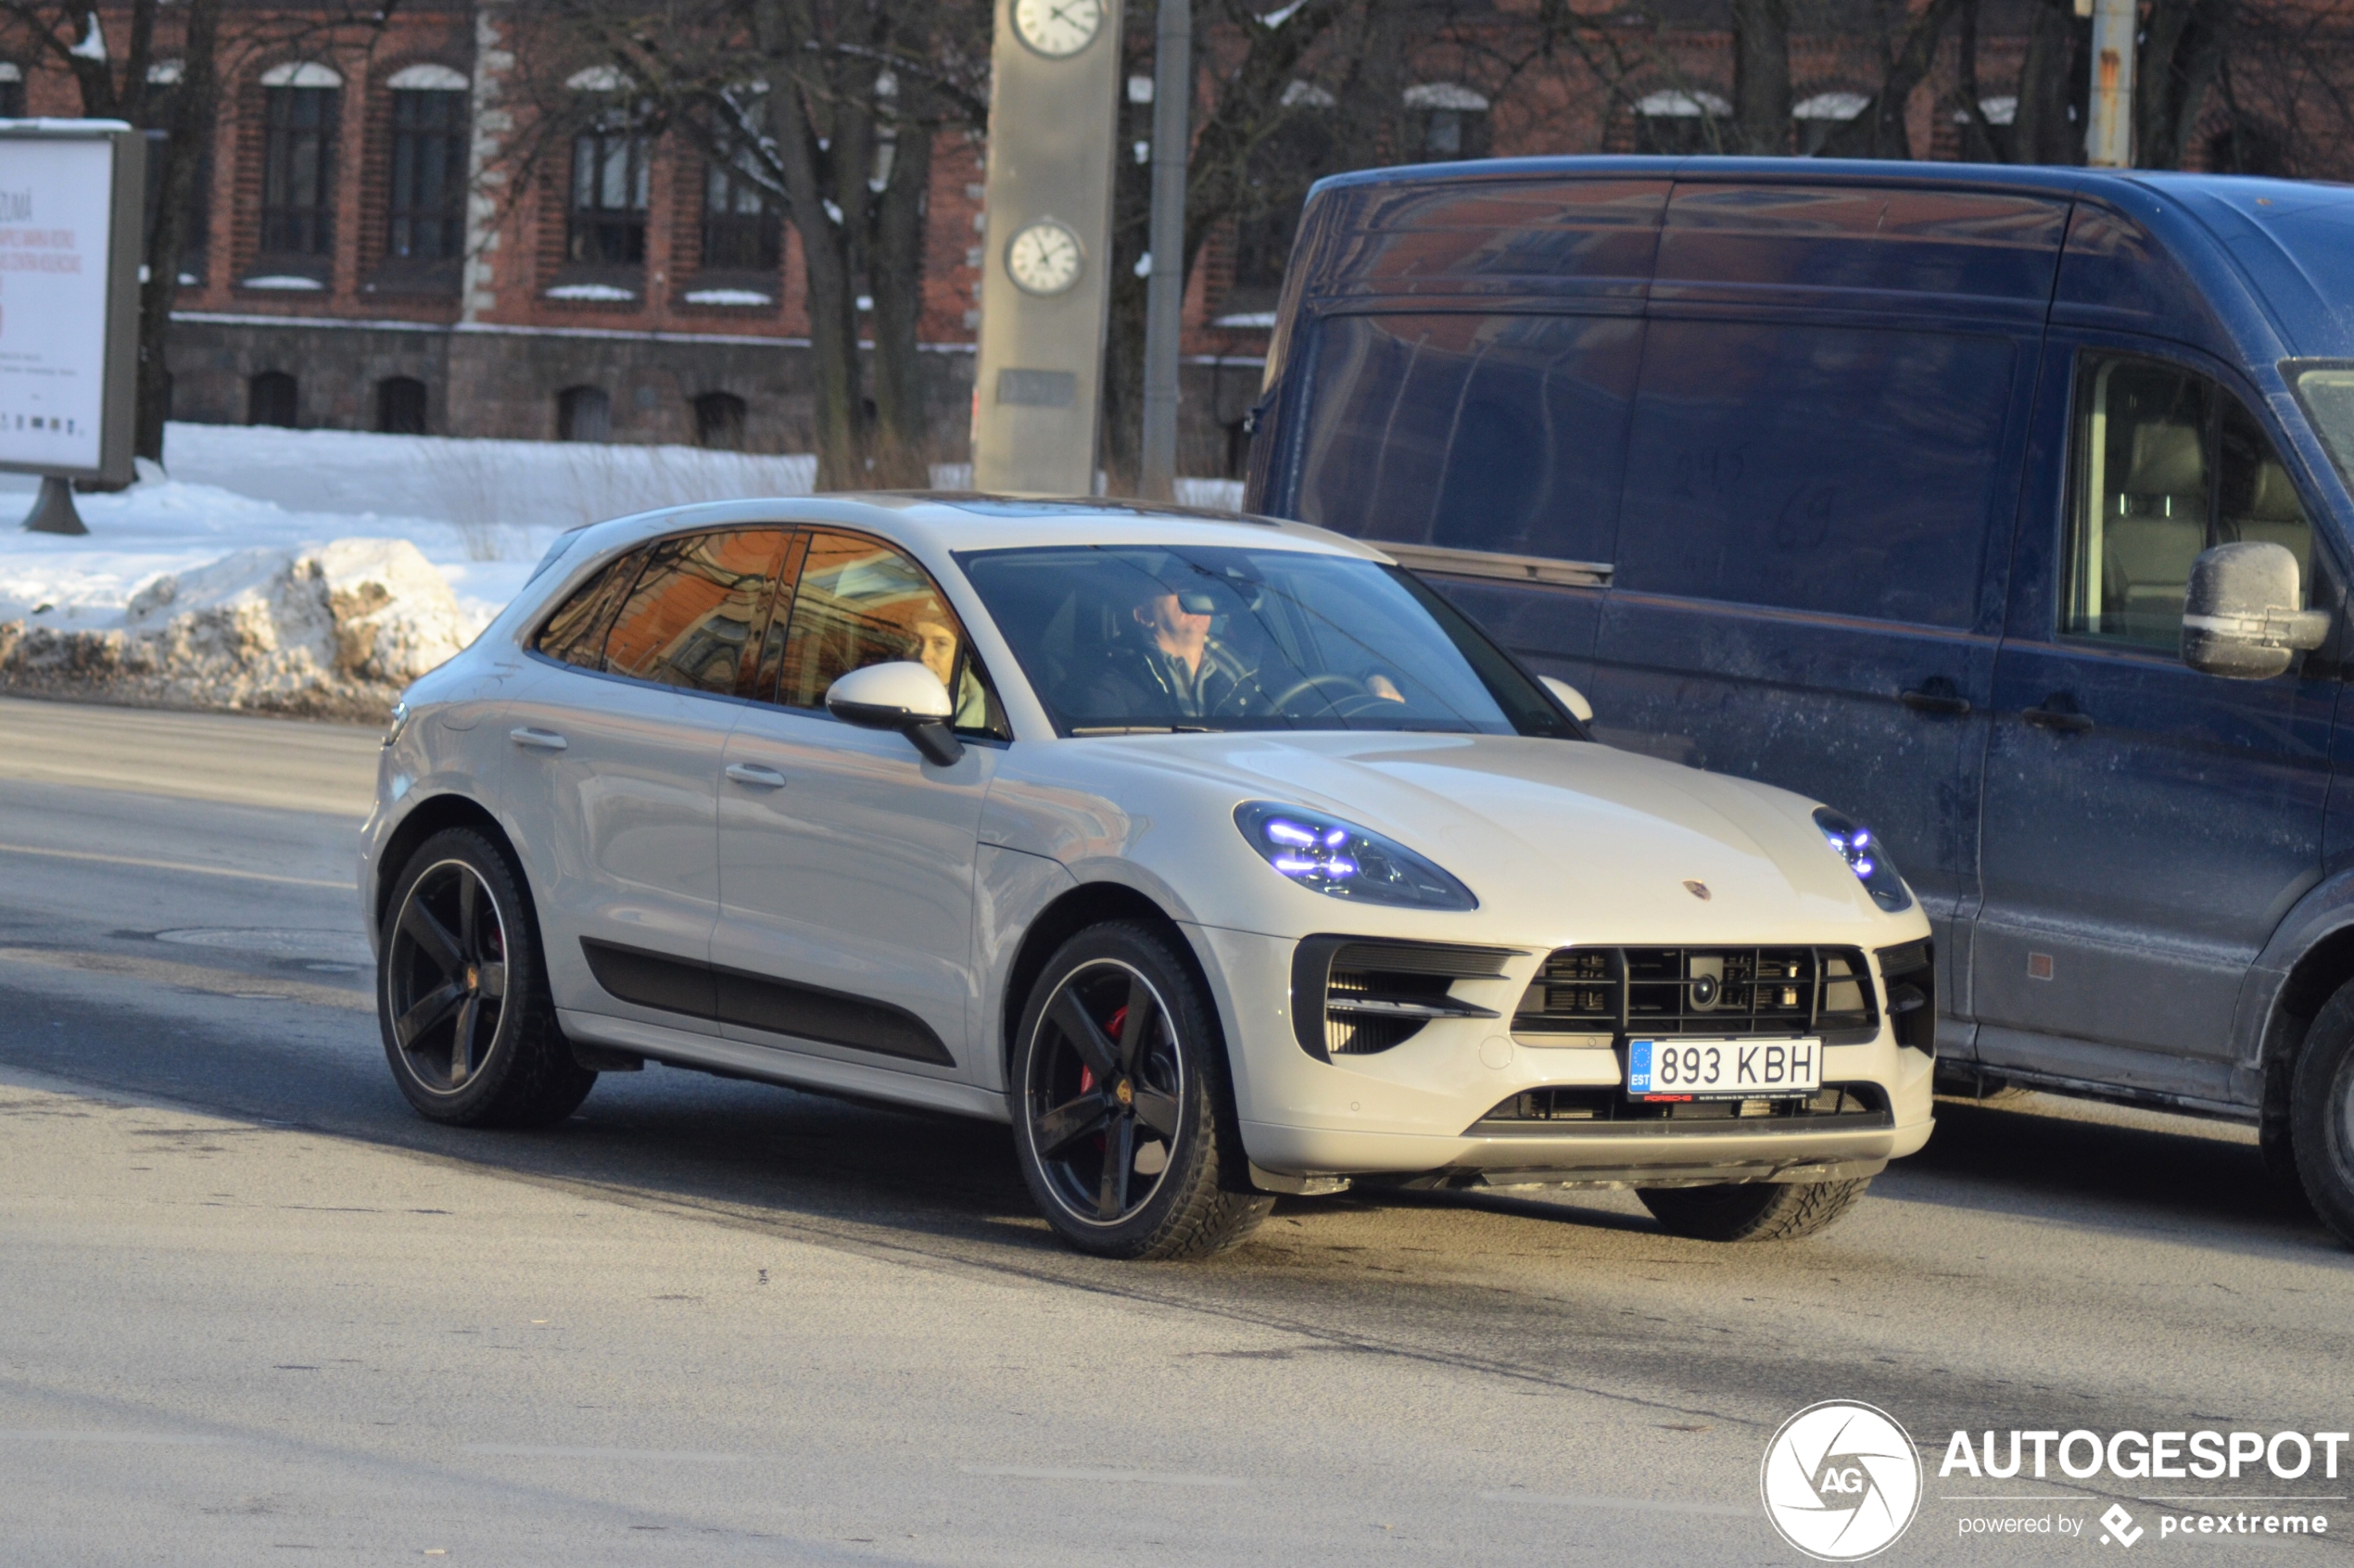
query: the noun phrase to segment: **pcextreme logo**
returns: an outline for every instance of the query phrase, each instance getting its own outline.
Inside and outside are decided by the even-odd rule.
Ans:
[[[1761,1471],[1761,1492],[1768,1519],[1790,1546],[1817,1561],[1845,1562],[1870,1558],[1901,1538],[1916,1516],[1923,1491],[1923,1471],[1912,1439],[1896,1421],[1873,1406],[1832,1399],[1808,1407],[1786,1421],[1769,1443]]]

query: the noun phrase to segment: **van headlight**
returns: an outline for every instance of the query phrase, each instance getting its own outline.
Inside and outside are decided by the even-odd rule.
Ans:
[[[1888,913],[1901,912],[1911,904],[1913,899],[1876,833],[1825,806],[1815,811],[1813,817],[1830,848],[1837,853],[1863,884],[1877,906]]]
[[[1322,813],[1264,802],[1249,802],[1235,808],[1234,821],[1247,841],[1275,870],[1297,884],[1331,896],[1362,902],[1454,911],[1475,910],[1477,898],[1454,877],[1427,859],[1385,837]]]

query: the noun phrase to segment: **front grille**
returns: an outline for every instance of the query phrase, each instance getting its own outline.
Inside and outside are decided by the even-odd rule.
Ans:
[[[1572,1124],[1661,1122],[1759,1122],[1761,1131],[1795,1121],[1836,1120],[1856,1124],[1885,1116],[1889,1105],[1883,1090],[1872,1083],[1828,1084],[1812,1096],[1732,1101],[1656,1101],[1629,1099],[1619,1087],[1605,1086],[1540,1089],[1520,1093],[1502,1101],[1468,1131],[1474,1133],[1483,1131],[1574,1131]]]
[[[1336,1055],[1366,1056],[1388,1050],[1412,1037],[1433,1020],[1458,1018],[1497,1018],[1498,1011],[1451,995],[1456,980],[1500,979],[1506,960],[1523,955],[1508,949],[1363,941],[1342,936],[1317,936],[1305,939],[1295,953],[1293,974],[1293,1011],[1296,1037],[1305,1052],[1322,1061]]]
[[[1515,1034],[1746,1037],[1870,1035],[1878,1027],[1877,1005],[1864,955],[1859,949],[1802,946],[1711,947],[1581,947],[1558,950],[1548,958],[1524,996],[1512,1022]]]

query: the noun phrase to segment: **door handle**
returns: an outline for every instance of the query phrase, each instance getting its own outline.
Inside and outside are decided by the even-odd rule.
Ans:
[[[560,752],[567,749],[569,743],[563,735],[526,727],[511,729],[510,738],[513,742],[525,748],[551,752]]]
[[[1900,690],[1898,701],[1909,710],[1923,714],[1954,716],[1967,715],[1971,710],[1971,703],[1950,688],[1941,683],[1924,686],[1920,689]]]
[[[731,763],[725,767],[724,772],[728,778],[748,786],[771,789],[786,787],[788,781],[786,776],[777,770],[762,765],[744,763]]]
[[[2020,716],[2029,725],[2062,733],[2082,733],[2094,728],[2094,720],[2090,715],[2078,712],[2072,700],[2063,693],[2053,693],[2042,706],[2023,710]]]

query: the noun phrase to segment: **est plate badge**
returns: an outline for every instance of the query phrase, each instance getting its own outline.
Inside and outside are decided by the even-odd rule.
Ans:
[[[1822,1044],[1817,1039],[1763,1040],[1635,1039],[1628,1043],[1626,1092],[1631,1095],[1706,1098],[1778,1098],[1814,1094],[1820,1089]]]

